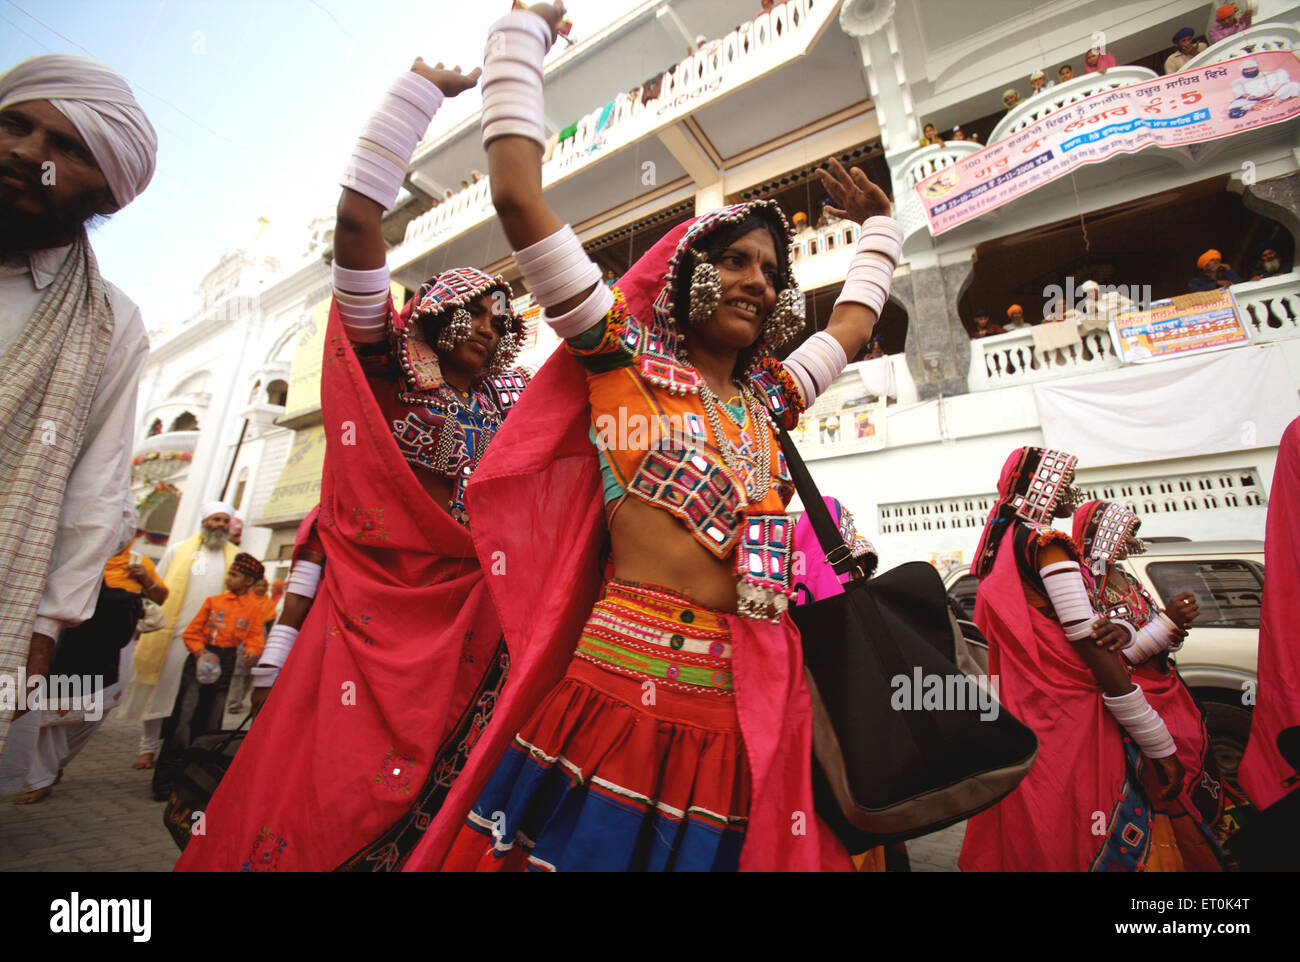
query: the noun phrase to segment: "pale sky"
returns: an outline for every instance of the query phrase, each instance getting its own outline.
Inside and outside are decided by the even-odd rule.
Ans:
[[[251,245],[263,216],[272,221],[265,243],[286,268],[296,264],[307,245],[309,220],[332,212],[339,194],[338,179],[362,124],[393,78],[418,56],[468,68],[479,65],[488,25],[511,7],[509,1],[456,3],[446,0],[9,0],[0,0],[0,72],[27,57],[48,52],[84,53],[102,59],[128,79],[159,135],[158,169],[149,189],[91,236],[102,273],[140,305],[149,330],[179,319],[182,303],[225,251]],[[567,4],[577,42],[636,5],[638,0],[571,0]],[[473,91],[445,104],[433,124],[450,126],[481,103]]]

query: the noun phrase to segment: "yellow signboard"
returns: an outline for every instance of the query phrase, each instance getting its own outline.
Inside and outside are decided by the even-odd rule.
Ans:
[[[327,297],[312,309],[310,320],[298,331],[292,365],[284,418],[289,419],[319,408],[321,403],[320,386],[327,324],[331,299]]]
[[[325,431],[322,424],[296,431],[292,448],[274,489],[262,511],[258,524],[279,519],[300,519],[306,516],[319,500],[326,445]]]

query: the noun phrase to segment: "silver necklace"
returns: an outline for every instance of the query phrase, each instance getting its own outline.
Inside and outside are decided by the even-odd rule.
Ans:
[[[756,466],[755,490],[747,490],[747,496],[751,502],[765,497],[770,487],[770,433],[762,405],[751,403],[750,394],[745,385],[738,385],[747,423],[753,426],[759,444],[759,462]],[[726,464],[737,477],[744,478],[736,450],[724,432],[717,407],[719,398],[706,383],[701,383],[699,392],[704,409],[719,450]]]

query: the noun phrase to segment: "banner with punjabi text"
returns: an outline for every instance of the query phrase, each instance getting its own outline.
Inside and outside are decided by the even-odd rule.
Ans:
[[[1267,51],[1098,93],[1053,113],[918,182],[917,188],[933,235],[944,232],[1042,186],[1079,167],[1154,146],[1170,148],[1212,140],[1300,117],[1300,58],[1292,51]],[[1051,97],[1051,89],[1036,96]]]
[[[1241,319],[1231,290],[1221,289],[1216,291],[1181,295],[1151,303],[1148,309],[1121,313],[1111,324],[1112,343],[1118,347],[1124,363],[1143,363],[1219,350],[1249,343],[1249,332]]]

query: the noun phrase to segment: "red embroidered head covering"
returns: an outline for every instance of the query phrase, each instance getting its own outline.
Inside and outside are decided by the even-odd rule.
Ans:
[[[1093,500],[1085,503],[1078,508],[1073,519],[1073,537],[1085,562],[1099,583],[1104,581],[1126,540],[1136,532],[1141,522],[1137,515],[1126,507],[1110,502]]]
[[[500,292],[502,303],[497,312],[504,318],[506,329],[489,360],[484,376],[504,371],[513,363],[518,353],[522,322],[511,306],[512,292],[510,285],[499,274],[495,277],[475,268],[454,268],[442,272],[421,285],[415,296],[393,320],[390,336],[394,356],[412,393],[433,391],[444,385],[434,347],[425,340],[423,329],[426,321],[437,323],[449,319],[457,310],[464,310],[475,300],[485,294]],[[404,396],[406,403],[417,403],[418,399]]]
[[[1065,452],[1035,447],[1023,447],[1013,452],[1004,464],[998,486],[998,498],[989,515],[976,551],[973,573],[982,578],[991,570],[1001,539],[1015,519],[1033,525],[1050,525],[1057,505],[1073,479],[1077,458]]]
[[[740,223],[752,215],[766,221],[777,245],[780,274],[777,284],[778,297],[784,296],[801,308],[803,300],[793,273],[790,252],[792,231],[782,211],[772,200],[759,200],[728,206],[678,224],[635,263],[616,285],[626,296],[630,313],[641,321],[671,352],[681,334],[675,315],[675,298],[684,261],[688,271],[694,268],[691,252],[704,250],[704,240],[719,228]],[[770,345],[759,343],[759,356],[770,354]]]

